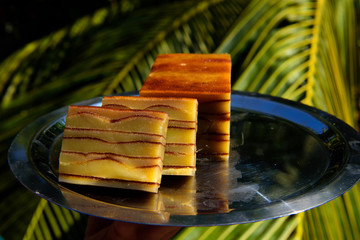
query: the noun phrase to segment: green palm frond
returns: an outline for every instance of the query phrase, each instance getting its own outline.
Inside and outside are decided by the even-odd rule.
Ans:
[[[221,52],[231,52],[234,64],[233,70],[237,75],[232,89],[257,92],[278,96],[305,103],[311,105],[335,115],[352,126],[357,127],[357,121],[356,92],[359,87],[357,67],[359,63],[358,59],[356,30],[357,22],[353,1],[273,1],[263,4],[259,1],[254,1],[243,11],[241,17],[216,51]],[[267,236],[268,230],[262,231],[267,225],[282,221],[281,230],[290,229],[287,236],[309,239],[355,239],[360,235],[359,228],[360,210],[356,203],[360,198],[358,185],[341,197],[327,204],[296,216],[302,219],[296,223],[296,227],[290,228],[295,225],[285,218],[249,224],[257,227],[248,235],[238,226],[238,236],[227,235],[228,239],[253,239],[262,238],[281,239],[280,235],[272,234]],[[201,236],[211,231],[216,240],[218,230],[223,227],[212,227],[206,230],[196,228],[188,229],[183,232],[187,238],[190,234]]]
[[[253,15],[259,19],[253,27],[249,29],[247,34],[255,36],[252,43],[250,39],[239,41],[232,49],[232,56],[246,56],[241,66],[240,74],[234,85],[234,89],[259,92],[284,97],[311,105],[335,115],[352,126],[357,127],[357,121],[356,92],[359,88],[357,67],[359,63],[358,59],[356,30],[357,26],[356,11],[357,7],[353,1],[278,1],[267,9],[263,15]],[[313,239],[354,239],[360,235],[359,228],[359,217],[360,209],[356,203],[359,199],[359,185],[356,185],[351,191],[331,202],[315,209],[305,212],[305,219],[299,227],[303,228],[304,238]],[[241,27],[245,25],[240,21],[233,30],[235,34],[241,32]],[[230,49],[225,41],[218,50]],[[246,51],[245,44],[251,45],[250,51]],[[258,32],[259,26],[254,26],[260,23],[262,31]],[[287,21],[286,25],[282,26],[283,21]]]
[[[299,226],[303,220],[304,214],[302,213],[297,215],[279,218],[274,220],[236,225],[227,226],[209,227],[191,227],[183,229],[178,235],[174,237],[174,240],[186,239],[187,240],[197,240],[202,239],[213,240],[211,239],[217,240],[224,239],[255,240],[260,239],[264,240],[271,239],[283,240],[288,239],[300,239],[302,235],[295,235],[294,232]]]
[[[233,86],[234,89],[238,89],[257,92],[279,96],[312,105],[336,115],[354,127],[357,112],[356,105],[357,64],[356,39],[356,19],[353,1],[308,1],[271,1],[271,4],[261,4],[255,1],[252,2],[254,6],[250,6],[248,10],[244,12],[245,16],[237,23],[227,39],[218,47],[217,52],[229,51],[233,56],[235,63],[242,67],[234,70],[240,73]],[[247,34],[240,40],[235,42],[231,38],[240,38],[245,30]],[[243,18],[252,24],[244,25]]]
[[[6,165],[5,153],[12,138],[25,125],[39,116],[61,106],[96,96],[140,89],[157,54],[168,52],[231,52],[233,64],[232,75],[233,89],[265,93],[305,103],[333,114],[355,127],[357,118],[356,98],[359,87],[358,77],[359,59],[357,30],[358,26],[359,2],[354,0],[337,1],[333,0],[210,0],[206,1],[175,1],[151,7],[149,3],[143,8],[132,5],[131,1],[123,1],[108,8],[99,10],[92,15],[81,18],[74,24],[28,45],[0,63],[0,153],[0,180],[6,184],[0,185],[1,209],[7,209],[1,212],[0,236],[17,239],[23,236],[27,239],[69,238],[72,233],[81,238],[86,217],[39,199],[23,189],[12,177]],[[242,225],[193,228],[184,228],[174,239],[286,239],[353,239],[360,235],[360,209],[357,204],[360,200],[360,190],[358,185],[345,195],[317,208],[293,216]]]
[[[82,217],[79,213],[65,209],[54,204],[49,204],[45,199],[41,199],[35,211],[32,216],[30,223],[28,223],[28,227],[24,237],[24,239],[80,239],[84,238],[84,231],[83,233],[84,226],[78,226],[83,222],[79,221]]]

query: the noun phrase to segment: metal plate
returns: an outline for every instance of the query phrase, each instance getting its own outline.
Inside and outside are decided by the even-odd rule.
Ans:
[[[198,159],[196,177],[163,176],[160,192],[156,194],[127,190],[60,184],[57,180],[57,166],[62,134],[64,129],[67,107],[61,108],[38,119],[23,129],[14,140],[9,150],[8,161],[14,175],[24,186],[39,196],[63,207],[91,215],[117,220],[149,224],[176,226],[201,226],[226,225],[253,222],[299,213],[327,202],[343,194],[356,184],[360,176],[360,134],[337,118],[322,111],[291,101],[264,95],[242,92],[233,92],[231,102],[231,148],[229,163],[210,162],[203,159]],[[95,98],[76,105],[101,105],[102,98]],[[123,95],[138,95],[134,92]]]

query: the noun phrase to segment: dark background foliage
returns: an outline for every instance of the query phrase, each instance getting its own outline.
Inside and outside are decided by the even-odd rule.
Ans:
[[[39,0],[1,0],[0,5],[0,61],[7,57],[7,56],[27,43],[45,36],[52,32],[72,23],[80,17],[91,13],[97,9],[110,5],[112,2],[105,0],[79,0],[73,1],[69,0],[61,1]]]
[[[130,0],[64,0],[60,1],[42,0],[0,0],[0,61],[1,61],[18,49],[24,46],[25,44],[45,36],[61,28],[71,24],[81,17],[92,13],[98,9],[104,7],[108,7],[114,4],[121,4],[123,8],[128,8],[128,11],[138,8],[147,8],[151,3],[151,6],[163,4],[165,2],[175,2],[175,0],[169,1],[164,0],[152,1]]]

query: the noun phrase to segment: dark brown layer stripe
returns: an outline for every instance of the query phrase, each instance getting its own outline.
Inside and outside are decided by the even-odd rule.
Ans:
[[[199,139],[199,141],[204,140],[210,142],[217,142],[222,143],[220,142],[226,143],[224,142],[228,142],[231,140],[217,139]]]
[[[99,158],[97,159],[93,159],[84,161],[74,162],[70,164],[73,165],[81,165],[89,162],[106,161],[112,161],[118,163],[116,164],[127,165],[125,164],[121,161],[116,159],[110,158]],[[137,166],[133,168],[152,168],[159,167],[157,168],[161,169],[161,166],[157,165],[151,165],[147,166]]]
[[[183,112],[182,111],[184,110],[168,105],[163,104],[159,104],[155,105],[152,105],[144,109],[149,110],[153,108],[160,108],[158,107],[163,108],[161,107],[172,109],[179,111]]]
[[[190,58],[183,58],[186,63],[198,63],[215,62],[222,62],[231,63],[231,59],[221,58],[212,57],[214,58],[208,58],[204,57],[198,58],[188,57]],[[182,54],[161,54],[157,56],[157,58],[162,59],[173,59],[176,61],[179,56],[180,58]]]
[[[230,134],[224,133],[205,133],[201,134],[198,134],[197,137],[210,138],[226,138],[230,137]]]
[[[185,168],[196,169],[196,166],[180,166],[168,165],[164,165],[163,168]]]
[[[160,169],[161,170],[162,169],[161,166],[157,165],[153,165],[149,166],[140,166],[135,168],[156,168],[156,167]]]
[[[63,139],[67,139],[84,140],[96,141],[103,142],[109,144],[135,144],[141,143],[148,144],[155,144],[165,146],[163,143],[159,142],[141,141],[135,141],[117,142],[110,142],[102,139],[90,137],[63,137]]]
[[[183,63],[180,61],[176,62],[167,64],[157,64],[152,67],[151,72],[151,73],[164,72],[181,72],[181,74],[187,74],[185,73],[196,74],[198,73],[202,74],[207,73],[205,74],[218,73],[228,73],[230,68],[226,65],[218,64],[220,65],[213,65],[210,67],[201,63],[205,62],[204,61],[200,62],[201,61],[192,61],[190,64],[187,60],[185,66],[180,65]]]
[[[177,122],[175,123],[191,123],[196,124],[197,122],[196,121],[192,121],[180,120],[175,120],[171,119],[170,121],[169,119],[169,124],[173,122],[173,123]]]
[[[144,115],[138,114],[140,115],[134,115],[122,118],[116,119],[110,119],[106,117],[102,116],[101,115],[89,112],[77,112],[77,113],[69,115],[69,116],[84,115],[90,115],[100,119],[103,119],[111,123],[114,123],[126,120],[133,118],[146,118],[159,120],[163,120],[165,119],[153,116]]]
[[[131,108],[125,105],[117,104],[106,104],[101,106],[104,107],[115,108],[126,109],[131,109]]]
[[[188,128],[184,127],[172,126],[168,126],[168,128],[180,129],[187,130],[196,130],[196,128]]]
[[[165,154],[172,155],[186,155],[188,154],[177,152],[165,151]]]
[[[166,143],[166,145],[177,146],[195,146],[195,144],[191,143]]]
[[[64,128],[73,131],[87,131],[94,132],[92,131],[101,132],[108,132],[115,133],[137,135],[142,135],[158,137],[166,139],[165,138],[163,135],[157,134],[148,133],[140,132],[130,132],[115,130],[97,129],[80,128],[76,128],[66,127]]]
[[[225,99],[223,100],[219,100],[205,101],[201,102],[201,105],[211,104],[216,103],[226,103],[232,101],[229,99]]]
[[[180,109],[172,106],[166,105],[162,105],[158,104],[160,105],[153,105],[149,106],[146,108],[143,109],[145,110],[149,110],[153,108],[157,108],[162,107],[176,110],[183,111]],[[120,108],[122,108],[134,110],[141,110],[139,109],[134,109],[125,105],[117,104],[106,104],[104,105],[103,106],[103,107]]]
[[[112,158],[105,157],[101,158],[92,159],[84,161],[73,162],[69,164],[82,164],[95,161],[112,161],[117,163],[120,164],[124,165],[125,164],[121,161],[113,158]]]
[[[231,112],[226,112],[228,113],[199,113],[199,114],[198,118],[201,119],[207,119],[208,116],[211,117],[213,116],[217,118],[221,118],[223,115],[223,119],[230,120],[230,118],[228,117]]]
[[[204,153],[198,152],[197,155],[198,157],[211,156],[229,156],[229,153],[208,153],[210,152]]]
[[[162,159],[159,157],[140,157],[130,156],[118,154],[106,152],[107,153],[91,152],[85,153],[81,152],[67,151],[61,151],[62,153],[69,154],[73,154],[80,155],[86,157],[90,155],[103,155],[105,157],[118,157],[132,159],[138,159],[151,160]]]
[[[89,179],[93,179],[110,182],[117,182],[132,183],[148,185],[156,185],[160,186],[160,184],[155,182],[145,182],[129,180],[125,180],[110,178],[104,178],[91,176],[87,176],[77,175],[73,174],[59,173],[59,176],[70,177],[78,178]]]

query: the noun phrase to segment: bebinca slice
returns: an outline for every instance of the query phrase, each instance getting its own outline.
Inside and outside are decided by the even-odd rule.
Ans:
[[[161,54],[157,56],[148,77],[140,90],[140,96],[145,97],[162,97],[195,98],[198,100],[198,128],[197,135],[202,137],[201,143],[197,142],[197,149],[198,157],[223,161],[227,161],[229,157],[231,98],[231,58],[229,54],[180,54]],[[222,149],[227,148],[226,152],[220,152],[208,146],[220,144]],[[207,139],[205,138],[211,134],[211,138]],[[223,140],[223,136],[229,137]],[[217,135],[222,136],[217,139]]]
[[[161,182],[164,155],[168,122],[168,114],[163,112],[140,110],[123,110],[110,108],[90,106],[70,106],[67,114],[60,155],[59,160],[59,181],[75,184],[90,185],[139,190],[150,192],[157,192]]]
[[[104,96],[102,102],[102,106],[105,107],[121,109],[129,109],[152,110],[166,112],[169,116],[168,130],[167,130],[165,151],[163,169],[163,175],[173,175],[194,176],[196,169],[196,136],[197,126],[198,104],[197,100],[193,98],[178,98],[146,97],[124,96]]]

